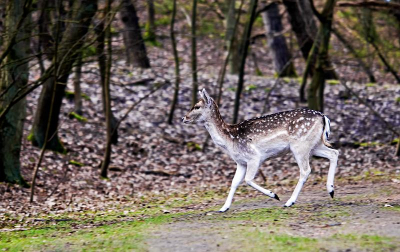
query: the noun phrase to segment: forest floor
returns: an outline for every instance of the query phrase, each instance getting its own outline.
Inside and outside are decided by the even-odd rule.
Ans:
[[[380,174],[361,177],[350,177],[337,181],[336,198],[332,200],[325,191],[323,181],[311,181],[304,189],[296,205],[290,208],[282,208],[283,203],[266,197],[245,186],[240,187],[235,202],[229,211],[225,213],[215,212],[223,203],[226,194],[222,191],[194,191],[188,194],[163,196],[157,195],[142,200],[141,207],[134,211],[126,204],[122,203],[112,210],[73,212],[55,215],[41,215],[19,221],[29,223],[22,228],[14,227],[0,230],[0,251],[99,251],[103,250],[168,251],[400,251],[400,176],[389,176]],[[284,186],[284,193],[280,195],[282,201],[290,196],[290,186]]]

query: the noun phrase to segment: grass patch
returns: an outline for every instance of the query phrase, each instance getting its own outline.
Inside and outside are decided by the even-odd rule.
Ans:
[[[106,225],[94,228],[76,230],[70,227],[64,229],[60,228],[54,229],[36,229],[19,232],[0,233],[0,250],[13,251],[40,251],[44,250],[59,251],[82,251],[82,247],[87,251],[97,251],[100,249],[127,251],[125,250],[132,250],[145,251],[145,247],[141,241],[144,239],[146,232],[150,227],[162,224],[171,220],[172,215],[161,215],[145,219],[119,223],[110,225]]]

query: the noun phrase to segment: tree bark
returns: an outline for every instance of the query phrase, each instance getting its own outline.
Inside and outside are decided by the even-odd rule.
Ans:
[[[105,44],[104,22],[102,22],[97,25],[95,30],[97,37],[97,42],[96,46],[97,58],[99,66],[100,77],[101,81],[102,96],[103,110],[105,116],[107,113],[106,97],[107,67],[107,58],[104,52]],[[117,120],[114,116],[111,110],[110,112],[111,120],[111,124],[112,130],[114,133],[112,136],[111,143],[113,144],[117,144],[118,142],[118,132],[116,129]]]
[[[111,21],[110,24],[106,27],[105,36],[107,40],[107,57],[105,69],[105,79],[103,84],[104,96],[105,100],[104,100],[106,120],[106,147],[104,153],[100,174],[102,178],[107,178],[108,174],[108,168],[110,163],[111,155],[111,148],[112,150],[111,139],[113,134],[112,119],[113,118],[111,110],[110,84],[111,69],[112,63],[112,46],[111,25]],[[111,9],[111,0],[106,0],[105,16],[110,13]]]
[[[247,17],[247,22],[244,33],[244,38],[242,39],[240,52],[241,56],[239,72],[239,77],[238,84],[235,97],[234,109],[233,118],[233,123],[237,123],[238,119],[238,114],[240,106],[240,101],[241,93],[243,88],[245,71],[245,65],[249,47],[250,43],[250,37],[255,16],[257,5],[258,0],[251,0],[250,2],[250,6],[249,11]]]
[[[197,8],[197,0],[193,0],[192,10],[191,25],[191,47],[192,53],[191,57],[192,73],[192,86],[193,84],[192,91],[192,107],[197,101],[198,86],[197,67],[197,49],[196,32],[196,28]]]
[[[48,120],[50,119],[49,141],[46,148],[48,149],[63,153],[66,152],[57,135],[59,115],[65,90],[66,84],[74,62],[80,53],[84,40],[82,39],[87,33],[91,20],[97,9],[96,0],[87,0],[85,1],[76,1],[73,10],[76,10],[72,17],[72,21],[68,23],[68,25],[62,40],[61,40],[57,54],[59,55],[57,64],[58,66],[55,76],[57,76],[57,85],[55,88],[55,100],[52,114],[49,118],[51,101],[54,87],[54,77],[48,78],[43,85],[34,120],[32,129],[31,138],[33,145],[37,146],[41,148],[44,143],[46,129]]]
[[[141,33],[141,29],[139,25],[139,19],[137,15],[136,10],[134,6],[130,0],[122,0],[122,7],[120,11],[122,23],[124,24],[124,30],[123,32],[126,39],[127,44],[124,46],[129,50],[130,58],[131,62],[134,67],[146,68],[150,68],[150,62],[148,58],[145,44]]]
[[[27,84],[29,75],[28,61],[25,60],[21,65],[21,60],[25,59],[29,56],[30,36],[30,30],[27,25],[30,19],[30,13],[26,17],[19,29],[17,26],[23,12],[25,0],[8,0],[7,13],[5,20],[5,26],[8,33],[4,34],[7,44],[11,43],[15,33],[15,41],[11,47],[9,52],[5,59],[0,75],[0,93],[5,90],[8,89],[4,96],[0,100],[0,111],[2,111],[6,105],[10,103],[19,89]],[[0,123],[0,181],[4,181],[12,183],[17,183],[24,186],[28,186],[20,173],[20,157],[21,143],[23,132],[23,127],[25,118],[26,100],[22,99],[9,110],[4,119]]]
[[[172,124],[173,120],[173,117],[176,105],[178,101],[179,88],[180,82],[180,76],[179,59],[176,42],[174,30],[175,21],[176,13],[176,0],[173,0],[173,7],[171,19],[170,30],[170,35],[173,52],[175,65],[175,88],[168,119],[168,124]]]
[[[323,94],[326,77],[323,71],[329,67],[328,56],[329,44],[331,32],[332,23],[333,19],[333,12],[336,0],[326,0],[323,10],[321,14],[317,13],[320,17],[321,24],[319,28],[317,41],[320,40],[318,51],[316,63],[313,77],[308,92],[308,107],[311,109],[318,110],[323,112],[323,102],[324,96]]]
[[[280,74],[281,77],[296,77],[297,75],[294,66],[292,62],[288,64],[292,57],[290,52],[287,46],[285,37],[281,33],[283,32],[283,28],[279,12],[278,3],[270,3],[266,11],[262,13],[262,16],[266,32],[267,39],[270,52],[272,56],[274,63],[275,71]]]

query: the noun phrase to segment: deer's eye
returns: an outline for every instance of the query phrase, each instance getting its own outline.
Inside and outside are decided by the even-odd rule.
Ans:
[[[195,110],[200,109],[200,106],[195,106],[194,108]]]

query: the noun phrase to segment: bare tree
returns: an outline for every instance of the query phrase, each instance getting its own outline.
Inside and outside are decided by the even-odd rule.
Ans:
[[[84,40],[93,16],[97,9],[97,0],[87,0],[85,1],[79,1],[75,2],[74,11],[71,22],[69,22],[63,38],[60,43],[57,54],[61,56],[57,58],[57,69],[55,69],[57,78],[56,83],[57,83],[56,87],[53,85],[55,77],[53,76],[47,79],[43,85],[38,104],[32,128],[31,139],[33,144],[41,148],[45,141],[45,134],[48,121],[50,120],[50,137],[47,146],[48,149],[60,152],[65,152],[64,148],[59,139],[57,134],[58,128],[59,115],[67,81],[74,63],[81,50]],[[50,106],[52,99],[53,89],[55,88],[55,97],[54,106],[50,117]]]

